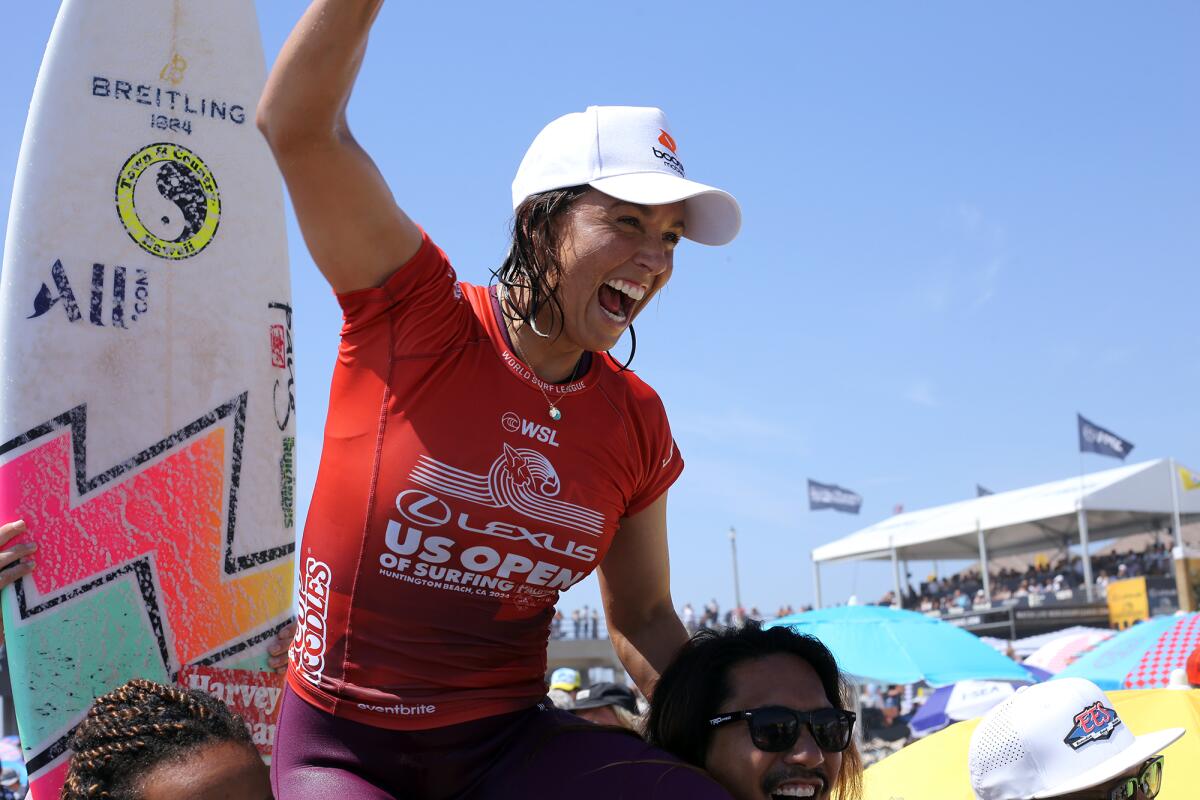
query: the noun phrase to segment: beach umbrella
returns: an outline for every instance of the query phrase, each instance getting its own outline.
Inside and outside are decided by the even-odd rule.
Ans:
[[[954,722],[978,717],[1013,694],[1015,689],[1012,683],[993,681],[979,681],[967,680],[934,690],[912,717],[908,724],[913,736],[920,738],[941,729]]]
[[[866,770],[863,800],[976,800],[969,783],[968,754],[971,735],[979,720],[975,719],[958,723],[911,744]],[[1115,691],[1107,693],[1118,715],[1135,736],[1177,726],[1189,732],[1164,750],[1165,758],[1162,789],[1157,800],[1194,800],[1200,780],[1200,690],[1183,691],[1159,689],[1136,691]]]
[[[1022,663],[1023,670],[1029,674],[1026,680],[1001,682],[993,681],[961,681],[955,684],[935,689],[923,702],[908,723],[913,737],[920,738],[941,729],[952,723],[980,716],[992,707],[1005,699],[1015,691],[1016,685],[1038,683],[1051,678],[1052,674],[1042,669]]]
[[[1054,674],[1042,668],[1024,663],[1020,664],[1030,677],[1029,683],[1037,683],[1045,681],[1053,677]]]
[[[949,685],[962,680],[1028,680],[1028,673],[1018,664],[1007,658],[969,632],[943,621],[914,612],[882,606],[844,606],[811,611],[779,618],[764,627],[784,626],[815,636],[831,650],[843,672],[862,680],[894,684],[909,684],[923,681],[934,687]]]
[[[1025,658],[1023,663],[1027,666],[1035,666],[1056,674],[1068,666],[1082,653],[1113,636],[1115,632],[1110,630],[1081,628],[1077,631],[1049,640]]]
[[[1082,677],[1092,681],[1105,690],[1121,688],[1139,689],[1165,687],[1174,668],[1185,668],[1188,656],[1200,643],[1200,612],[1155,618],[1138,624],[1096,645],[1093,649],[1078,656],[1072,664],[1056,674],[1055,678]]]

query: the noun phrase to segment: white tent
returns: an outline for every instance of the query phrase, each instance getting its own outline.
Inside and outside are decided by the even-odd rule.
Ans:
[[[977,558],[985,564],[989,554],[997,555],[1026,552],[1078,542],[1086,549],[1089,541],[1112,538],[1170,524],[1178,536],[1180,515],[1200,514],[1200,488],[1192,477],[1185,477],[1172,459],[1159,459],[921,510],[899,514],[812,551],[819,605],[819,564],[851,560],[892,559],[895,568],[897,596],[899,592],[898,559],[944,560]],[[1084,558],[1085,578],[1089,599],[1093,590],[1090,559]],[[983,571],[985,593],[991,596],[987,570]]]

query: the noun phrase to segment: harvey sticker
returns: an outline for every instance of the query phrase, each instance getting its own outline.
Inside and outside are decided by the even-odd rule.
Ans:
[[[271,757],[276,734],[276,728],[283,690],[283,677],[274,673],[243,670],[223,669],[204,666],[190,665],[179,672],[179,682],[186,688],[200,690],[220,700],[244,720],[261,755]]]

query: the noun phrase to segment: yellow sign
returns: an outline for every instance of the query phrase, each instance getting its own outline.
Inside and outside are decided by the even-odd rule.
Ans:
[[[1107,586],[1107,598],[1110,622],[1115,629],[1122,630],[1140,621],[1149,619],[1149,605],[1145,577],[1137,577],[1111,583]]]

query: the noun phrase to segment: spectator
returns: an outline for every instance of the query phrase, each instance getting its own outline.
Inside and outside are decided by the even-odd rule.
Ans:
[[[556,707],[566,710],[573,710],[576,693],[581,684],[580,674],[577,670],[567,667],[560,667],[552,672],[548,694]]]
[[[22,800],[25,796],[26,792],[21,780],[20,775],[12,768],[5,767],[0,773],[0,800]]]
[[[552,638],[557,639],[561,639],[563,636],[563,629],[564,616],[561,610],[556,608],[554,614],[552,624]]]
[[[596,724],[617,726],[641,734],[641,726],[636,697],[633,691],[626,686],[614,683],[595,683],[577,693],[573,710],[575,714]]]
[[[141,800],[171,800],[198,797],[238,800],[267,800],[272,797],[267,768],[260,757],[244,722],[217,700],[202,692],[136,679],[97,699],[72,736],[72,754],[60,800],[82,800],[94,798],[137,798]]]
[[[599,631],[599,623],[600,617],[598,609],[593,608],[591,611],[590,620],[591,627],[590,632],[591,639],[597,639]]]
[[[712,598],[705,608],[706,613],[705,618],[705,627],[710,627],[714,628],[718,626],[720,622],[720,615],[719,606],[715,598]]]
[[[697,629],[696,614],[690,602],[684,604],[681,614],[681,620],[689,636],[693,635]]]
[[[845,708],[844,685],[832,654],[818,640],[783,627],[763,629],[753,622],[720,632],[702,631],[690,639],[661,677],[652,698],[646,733],[650,742],[696,766],[704,768],[738,800],[760,800],[766,795],[810,796],[821,799],[859,800],[862,788],[861,760],[851,738],[855,715]]]
[[[1095,684],[1082,679],[1070,678],[1021,688],[1017,693],[987,713],[972,735],[968,759],[971,784],[977,800],[1023,800],[1027,798],[1051,798],[1081,800],[1088,798],[1155,798],[1164,778],[1162,750],[1183,735],[1185,729],[1175,728],[1134,736],[1120,719],[1107,696]]]
[[[571,616],[573,627],[573,639],[581,639],[581,624],[582,616],[581,612],[578,608],[573,610]]]

